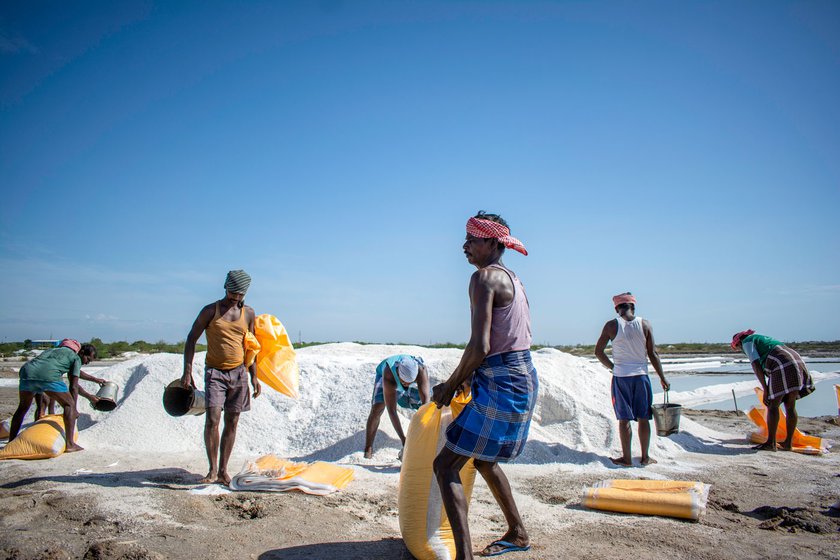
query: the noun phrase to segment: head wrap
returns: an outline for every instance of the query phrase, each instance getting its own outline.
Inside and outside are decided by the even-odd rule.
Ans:
[[[475,237],[482,238],[495,238],[507,247],[517,251],[527,256],[528,252],[522,242],[510,235],[510,229],[502,224],[489,220],[472,217],[467,221],[466,228],[467,233]]]
[[[416,380],[422,360],[419,360],[412,357],[401,359],[396,365],[397,373],[400,379],[406,383],[410,384]]]
[[[77,341],[73,339],[65,338],[59,343],[59,347],[65,347],[70,349],[77,353],[81,350],[81,344]]]
[[[224,286],[225,290],[237,294],[245,294],[250,286],[251,278],[244,270],[233,270],[228,272]]]
[[[743,339],[744,338],[751,335],[755,333],[755,331],[751,329],[747,329],[749,330],[742,331],[733,335],[731,345],[732,349],[736,351],[738,344],[740,344]]]
[[[635,305],[636,301],[635,297],[629,292],[627,292],[612,297],[615,308],[621,304],[625,303],[629,303]]]

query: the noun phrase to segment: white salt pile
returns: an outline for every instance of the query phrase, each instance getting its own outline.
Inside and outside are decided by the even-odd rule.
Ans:
[[[455,349],[432,349],[410,346],[368,345],[341,343],[303,348],[297,353],[301,372],[299,400],[293,400],[263,385],[263,395],[251,402],[251,411],[240,415],[235,451],[254,456],[270,453],[297,459],[360,462],[376,364],[389,355],[406,352],[424,357],[434,384],[445,379],[458,363],[462,351]],[[539,397],[529,441],[517,463],[562,463],[585,464],[602,461],[619,453],[620,445],[610,397],[610,373],[601,366],[550,348],[532,353],[540,379]],[[89,448],[110,448],[152,453],[190,451],[203,454],[203,416],[169,417],[161,405],[163,388],[182,373],[182,357],[173,353],[138,357],[97,373],[120,385],[119,407],[109,413],[92,411],[88,404],[80,404],[80,444]],[[680,434],[667,438],[654,437],[650,453],[662,462],[674,459],[686,449],[699,448],[722,437],[683,417]],[[395,457],[400,444],[385,413],[382,418],[375,459]],[[202,390],[204,354],[195,356],[196,385]],[[405,429],[411,413],[401,410]]]

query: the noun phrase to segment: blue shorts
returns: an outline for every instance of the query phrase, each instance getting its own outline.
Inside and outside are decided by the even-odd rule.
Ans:
[[[648,374],[620,378],[613,375],[611,390],[613,405],[617,420],[650,420],[652,416],[652,408],[653,396],[651,383]]]
[[[69,392],[67,385],[62,381],[45,381],[24,379],[20,379],[19,386],[19,391],[23,392],[42,393],[47,392],[64,393]]]

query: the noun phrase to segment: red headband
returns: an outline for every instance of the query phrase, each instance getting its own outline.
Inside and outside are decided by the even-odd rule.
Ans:
[[[521,241],[511,236],[509,228],[499,223],[489,220],[471,217],[466,224],[466,229],[467,233],[475,237],[482,238],[495,238],[506,246],[527,256],[528,253]]]
[[[615,307],[621,304],[626,303],[636,304],[636,300],[634,296],[628,292],[624,294],[620,294],[612,297],[613,301]]]
[[[66,347],[72,350],[77,353],[80,351],[81,347],[80,343],[73,339],[64,339],[60,342],[59,347]]]
[[[742,339],[755,333],[755,330],[749,329],[735,334],[732,339],[731,346],[733,350],[737,349],[738,344],[740,343]]]

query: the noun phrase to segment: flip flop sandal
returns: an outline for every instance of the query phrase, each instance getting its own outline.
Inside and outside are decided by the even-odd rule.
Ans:
[[[532,547],[529,545],[523,547],[516,545],[510,542],[502,540],[498,540],[491,543],[487,548],[498,546],[502,547],[502,549],[495,552],[490,553],[486,554],[479,554],[483,557],[487,557],[498,556],[510,552],[523,551],[527,551]]]

